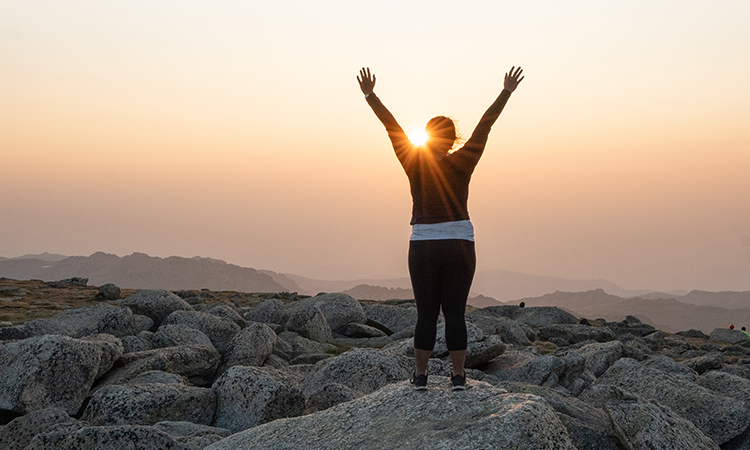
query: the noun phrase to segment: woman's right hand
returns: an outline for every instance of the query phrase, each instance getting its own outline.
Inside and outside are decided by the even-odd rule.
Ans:
[[[369,67],[364,69],[364,67],[360,70],[360,74],[357,78],[360,88],[365,96],[367,96],[373,93],[376,80],[374,74],[371,74]]]

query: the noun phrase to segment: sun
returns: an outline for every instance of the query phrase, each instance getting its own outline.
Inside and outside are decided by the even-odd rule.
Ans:
[[[417,128],[411,131],[413,132],[407,133],[408,137],[412,144],[416,146],[422,146],[426,143],[428,136],[424,129]]]

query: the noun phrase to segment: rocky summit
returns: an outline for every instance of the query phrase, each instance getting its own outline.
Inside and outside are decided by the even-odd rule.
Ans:
[[[28,320],[0,324],[0,450],[109,450],[124,449],[183,450],[494,449],[533,450],[750,449],[750,337],[737,330],[718,329],[708,335],[690,330],[671,335],[626,315],[620,322],[580,318],[552,305],[521,308],[507,305],[468,309],[466,317],[469,336],[467,363],[468,390],[453,392],[448,377],[452,367],[441,335],[428,365],[428,390],[416,392],[408,381],[414,369],[413,336],[416,313],[413,301],[391,302],[359,301],[343,293],[322,293],[311,297],[285,293],[249,293],[220,291],[121,290],[111,284],[98,291],[82,282],[39,283],[3,281],[9,294],[0,299],[14,309],[14,318],[21,317],[25,298],[56,298],[64,311],[48,317],[30,315]],[[75,292],[77,304],[64,301],[64,288]]]

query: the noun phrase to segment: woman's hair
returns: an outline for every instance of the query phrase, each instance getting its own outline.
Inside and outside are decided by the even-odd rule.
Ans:
[[[425,130],[429,136],[451,143],[448,147],[449,150],[455,143],[458,139],[454,122],[450,118],[443,116],[438,116],[429,120],[425,127]]]

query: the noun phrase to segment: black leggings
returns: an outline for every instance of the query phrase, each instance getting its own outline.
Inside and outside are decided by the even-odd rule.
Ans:
[[[476,266],[476,259],[474,242],[460,239],[410,241],[408,262],[412,285],[418,313],[418,318],[415,330],[414,345],[416,349],[432,351],[436,342],[437,322],[441,306],[446,324],[446,343],[449,351],[465,350],[467,346],[467,332],[465,320],[465,309]]]

